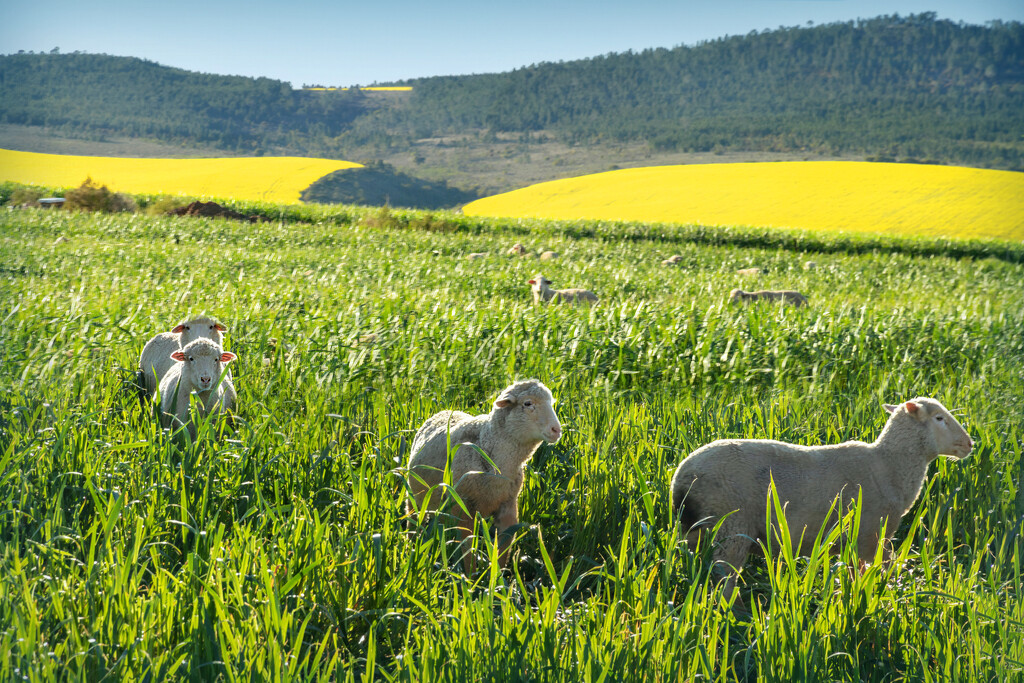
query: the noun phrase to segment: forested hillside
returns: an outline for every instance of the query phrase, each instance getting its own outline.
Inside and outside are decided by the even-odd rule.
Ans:
[[[70,135],[120,135],[216,145],[234,151],[292,152],[345,157],[348,150],[411,148],[416,140],[473,131],[528,134],[543,131],[567,143],[591,146],[643,142],[653,150],[794,152],[924,160],[1022,170],[1024,161],[1024,26],[1016,22],[972,26],[940,20],[931,13],[775,30],[719,39],[695,46],[608,55],[573,62],[538,64],[502,74],[424,78],[407,82],[414,87],[412,97],[370,98],[360,92],[303,92],[279,81],[191,73],[136,59],[93,55],[19,54],[0,57],[0,122],[45,126]]]
[[[250,153],[272,152],[277,148],[301,150],[344,131],[363,111],[366,100],[359,92],[314,93],[295,90],[283,81],[203,74],[167,67],[142,59],[91,54],[14,54],[0,57],[0,122],[45,127],[65,135],[82,137],[125,136],[186,143],[214,145],[222,149]]]

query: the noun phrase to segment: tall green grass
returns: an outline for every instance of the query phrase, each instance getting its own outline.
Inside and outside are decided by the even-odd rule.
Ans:
[[[1015,258],[949,257],[914,248],[817,250],[813,272],[802,267],[812,249],[776,241],[660,239],[642,226],[475,222],[471,228],[432,233],[438,219],[411,212],[383,222],[379,210],[313,208],[262,223],[4,210],[0,222],[0,679],[446,680],[713,679],[1010,680],[1024,676],[1024,604],[1021,600],[1021,462],[1024,407],[1024,267]],[[978,446],[964,462],[936,461],[926,489],[897,532],[898,562],[860,574],[848,571],[850,552],[754,560],[742,574],[749,617],[723,604],[717,573],[682,541],[668,506],[670,471],[689,451],[719,437],[758,437],[809,443],[875,438],[885,421],[881,403],[932,395],[957,412]],[[492,565],[474,580],[461,572],[457,537],[439,521],[406,520],[406,464],[414,430],[432,412],[451,407],[482,413],[510,380],[538,376],[553,389],[566,433],[558,444],[541,448],[527,469],[513,561],[505,574]],[[126,386],[145,340],[188,315],[205,312],[226,321],[240,408],[236,426],[205,422],[194,445],[170,440]],[[587,286],[602,298],[594,308],[533,307],[525,281],[541,268],[535,260],[498,257],[514,241],[564,254],[542,270],[558,287]],[[728,306],[728,290],[745,285],[736,268],[767,267],[757,286],[799,288],[812,302],[806,309]],[[671,252],[685,256],[679,269],[658,265]],[[476,542],[480,552],[496,556],[485,533]],[[488,259],[467,261],[470,251],[489,251]]]

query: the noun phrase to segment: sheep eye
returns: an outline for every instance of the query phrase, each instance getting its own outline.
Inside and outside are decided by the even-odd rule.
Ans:
[[[525,401],[523,405],[525,406],[523,407],[530,407],[533,405],[531,401]]]
[[[936,418],[937,421],[942,422],[944,421],[944,417],[945,416],[940,415],[936,416]]]

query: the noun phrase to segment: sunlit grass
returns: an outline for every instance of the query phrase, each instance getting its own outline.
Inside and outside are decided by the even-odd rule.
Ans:
[[[89,177],[115,191],[152,194],[182,195],[243,200],[260,200],[297,203],[302,190],[321,177],[339,169],[359,167],[357,163],[334,160],[292,157],[252,157],[195,159],[145,159],[56,155],[5,150],[0,150],[0,180],[48,186],[76,187]]]
[[[386,223],[376,211],[310,206],[278,208],[282,219],[264,223],[33,210],[0,211],[0,680],[549,680],[553,681],[1018,680],[1024,675],[1024,601],[1020,600],[1021,460],[1024,438],[1024,267],[1019,258],[949,257],[924,248],[921,255],[838,241],[810,257],[798,244],[744,232],[689,242],[633,225],[483,221],[398,212]],[[775,438],[804,444],[875,438],[887,418],[880,404],[918,395],[933,395],[956,412],[978,445],[968,460],[934,464],[929,482],[896,534],[896,566],[851,573],[849,549],[751,561],[741,576],[749,616],[731,611],[705,558],[683,545],[667,504],[671,471],[688,452],[716,438]],[[553,389],[565,432],[558,444],[542,446],[526,470],[514,556],[505,574],[493,560],[476,580],[461,573],[456,536],[441,524],[406,519],[405,465],[413,432],[426,417],[445,407],[483,413],[510,379],[540,377]],[[205,422],[193,447],[171,440],[126,385],[145,339],[187,315],[213,312],[226,322],[240,409],[235,429]],[[563,253],[542,272],[560,285],[591,287],[602,299],[592,308],[533,306],[526,280],[541,267],[536,259],[496,257],[514,241]],[[729,306],[728,291],[743,282],[736,269],[757,265],[763,287],[800,289],[811,299],[808,307]],[[439,219],[462,229],[441,233],[415,229]],[[674,269],[659,264],[670,252],[685,257]]]
[[[472,202],[463,209],[468,215],[690,223],[709,225],[739,225],[968,238],[996,238],[1024,241],[1024,173],[929,165],[852,162],[778,162],[651,167],[627,169],[543,183]]]

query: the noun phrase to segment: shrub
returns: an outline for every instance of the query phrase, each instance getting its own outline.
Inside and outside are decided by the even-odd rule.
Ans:
[[[91,177],[87,177],[80,187],[67,192],[66,197],[65,208],[86,211],[111,213],[128,212],[134,212],[137,208],[135,201],[128,195],[113,192],[104,185],[99,185],[93,181]]]

